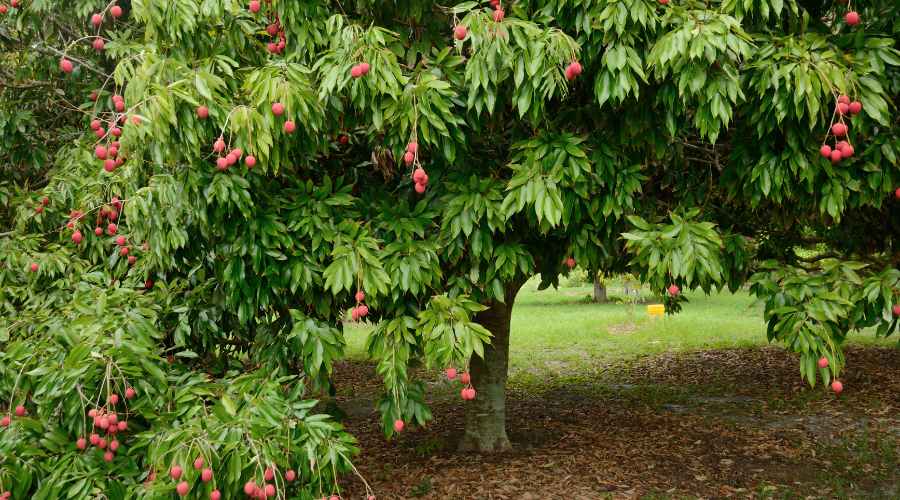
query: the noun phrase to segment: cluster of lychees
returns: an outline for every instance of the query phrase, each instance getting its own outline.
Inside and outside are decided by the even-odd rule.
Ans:
[[[846,140],[849,129],[845,119],[852,115],[858,114],[862,108],[862,104],[858,101],[851,101],[849,97],[845,95],[838,96],[834,112],[834,118],[830,127],[824,143],[820,149],[820,153],[824,158],[828,159],[834,164],[838,164],[844,159],[851,157],[855,152],[853,146]],[[827,143],[830,137],[834,142],[834,148]]]

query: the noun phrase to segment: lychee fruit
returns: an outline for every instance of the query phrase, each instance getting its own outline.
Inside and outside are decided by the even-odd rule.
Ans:
[[[205,482],[209,482],[213,477],[213,472],[210,468],[206,468],[202,470],[201,475],[201,481],[205,483]]]
[[[402,432],[405,426],[404,420],[398,419],[394,421],[393,427],[396,432]]]
[[[845,18],[846,23],[851,26],[857,26],[860,22],[860,15],[855,11],[851,11],[846,13]]]
[[[848,105],[850,113],[856,115],[854,114],[858,114],[862,110],[862,106],[861,102],[857,101],[853,101]]]
[[[894,317],[900,317],[900,304],[894,304],[892,307],[892,313]],[[900,189],[897,190],[900,191]]]
[[[250,12],[254,13],[258,13],[260,9],[260,2],[257,0],[253,0],[249,2],[249,8]]]
[[[832,382],[831,387],[835,394],[840,394],[843,390],[843,385],[840,381],[836,380]]]
[[[406,165],[410,165],[414,162],[415,158],[415,154],[412,151],[408,151],[404,153],[403,159]]]
[[[281,116],[284,112],[285,108],[283,104],[279,102],[277,102],[272,104],[271,109],[274,115],[277,116]]]
[[[248,155],[245,159],[245,163],[248,168],[253,168],[256,164],[256,159],[253,155]]]
[[[355,296],[355,300],[358,302],[363,302],[365,299],[365,293],[361,290],[360,290],[356,292]]]
[[[85,450],[87,446],[87,440],[84,438],[79,438],[76,442],[76,447],[80,450]]]
[[[827,358],[825,357],[821,357],[818,361],[818,367],[821,369],[825,368],[829,366],[829,362]]]
[[[290,134],[291,134],[296,130],[296,126],[294,122],[290,120],[289,120],[284,123],[284,124],[283,128],[285,133]]]
[[[676,296],[680,293],[680,288],[675,284],[673,284],[669,286],[667,290],[670,296]]]
[[[31,263],[30,266],[30,271],[33,273],[37,272],[39,268],[38,264],[36,263]]]
[[[502,22],[505,16],[505,12],[501,7],[500,9],[499,7],[494,10],[493,14],[493,18],[495,22]]]
[[[835,123],[831,128],[832,134],[838,137],[844,136],[847,132],[847,126],[842,123]]]
[[[59,69],[65,73],[69,74],[73,72],[74,66],[72,62],[66,58],[62,58],[59,63]]]
[[[169,475],[173,478],[172,479],[178,480],[181,476],[183,471],[181,467],[178,465],[173,465],[170,469]]]
[[[26,412],[25,406],[21,405],[17,405],[15,408],[14,412],[17,417],[21,417],[25,416]]]
[[[285,479],[287,482],[291,482],[295,480],[296,476],[296,472],[294,470],[290,469],[286,471],[285,475]]]
[[[72,234],[71,238],[72,240],[76,245],[81,243],[83,238],[83,236],[81,232],[77,230]]]
[[[840,162],[842,158],[842,154],[840,150],[833,150],[831,154],[831,163],[836,164]]]
[[[457,40],[464,40],[467,35],[467,28],[463,25],[456,25],[453,30],[454,38]]]
[[[114,18],[118,18],[122,16],[123,12],[122,8],[117,5],[115,5],[110,8],[110,13]]]
[[[460,376],[460,381],[465,385],[467,385],[471,383],[471,377],[469,373],[467,372],[463,372]]]
[[[188,483],[185,481],[181,481],[176,487],[176,491],[179,496],[186,496],[188,493],[190,488],[189,487]]]
[[[197,117],[202,120],[208,118],[209,114],[209,110],[207,106],[202,105],[198,107],[197,106],[196,113]]]
[[[454,368],[450,367],[445,370],[446,375],[448,379],[448,380],[452,380],[456,379],[457,375],[457,370]]]
[[[98,27],[102,24],[103,20],[102,14],[96,13],[94,14],[93,14],[91,18],[91,22],[93,26]]]
[[[215,488],[210,494],[210,500],[221,500],[221,494],[219,490]]]

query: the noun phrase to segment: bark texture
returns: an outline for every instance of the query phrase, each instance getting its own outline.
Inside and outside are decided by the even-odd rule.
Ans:
[[[608,302],[607,289],[604,283],[598,274],[594,276],[594,280],[593,284],[594,286],[593,299],[595,303],[604,303]]]
[[[483,359],[474,355],[470,362],[470,371],[472,383],[477,392],[476,400],[466,402],[465,432],[460,443],[460,450],[487,453],[507,451],[512,448],[506,432],[506,388],[508,365],[510,322],[514,300],[522,283],[509,284],[505,289],[506,303],[494,302],[487,304],[488,308],[477,315],[475,319],[492,333],[491,345],[486,346]]]

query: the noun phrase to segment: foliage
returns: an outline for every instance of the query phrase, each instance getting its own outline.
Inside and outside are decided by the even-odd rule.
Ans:
[[[330,391],[333,363],[342,357],[346,311],[377,324],[367,348],[386,387],[378,406],[389,437],[396,419],[423,425],[430,419],[422,382],[410,377],[410,362],[465,368],[492,340],[477,320],[485,303],[507,300],[508,285],[540,273],[543,287],[557,284],[570,256],[584,269],[635,273],[659,292],[668,287],[735,290],[748,281],[766,305],[771,336],[800,354],[801,373],[813,383],[817,373],[827,381],[843,369],[840,346],[849,331],[874,325],[885,336],[895,331],[898,207],[891,198],[900,178],[897,97],[900,92],[897,5],[880,0],[862,6],[863,24],[852,28],[841,20],[846,7],[810,1],[719,2],[630,0],[557,0],[505,2],[503,19],[489,3],[465,2],[450,7],[422,1],[319,3],[266,0],[257,14],[233,0],[120,0],[123,16],[113,19],[112,4],[98,0],[23,0],[0,19],[3,63],[0,105],[0,221],[0,348],[5,410],[26,402],[30,414],[3,431],[0,484],[22,495],[169,496],[175,482],[159,478],[141,487],[151,472],[201,452],[216,467],[216,483],[229,494],[268,465],[296,468],[299,479],[286,493],[305,497],[333,492],[335,476],[352,469],[353,440],[315,404]],[[130,384],[138,390],[126,413],[135,422],[110,475],[94,454],[75,454],[72,442],[86,432],[85,409]],[[836,166],[819,156],[840,93],[862,103],[861,113],[845,120],[856,154]],[[114,147],[120,164],[98,161],[96,146]],[[823,245],[828,251],[807,258],[795,251]],[[819,355],[832,361],[825,370],[809,368]],[[583,73],[567,79],[567,67],[577,60]],[[465,39],[454,39],[452,26],[467,26]],[[61,57],[74,64],[72,73],[61,73]],[[669,297],[667,307],[675,313],[681,299]],[[103,52],[90,48],[102,36]]]

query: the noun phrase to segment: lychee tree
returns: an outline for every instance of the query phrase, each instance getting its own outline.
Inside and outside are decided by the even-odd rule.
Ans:
[[[3,405],[11,418],[3,432],[0,486],[49,498],[84,487],[113,496],[247,494],[261,496],[271,483],[277,495],[319,496],[335,492],[334,477],[352,470],[353,440],[317,408],[315,398],[331,389],[332,364],[343,356],[345,319],[373,325],[366,345],[386,389],[378,405],[388,438],[430,421],[424,386],[408,369],[417,359],[460,380],[466,423],[461,448],[485,452],[506,450],[505,403],[510,317],[518,290],[533,275],[550,287],[571,268],[630,270],[663,296],[671,314],[686,300],[681,290],[750,287],[765,303],[770,335],[798,353],[803,377],[830,382],[845,368],[840,346],[848,332],[875,326],[881,336],[895,332],[900,253],[894,247],[900,219],[894,192],[899,183],[897,4],[888,0],[858,6],[817,2],[715,2],[639,0],[476,2],[442,5],[424,1],[320,3],[216,0],[23,1],[0,17],[5,81],[0,90],[0,155],[6,175],[0,196],[10,228],[0,235],[0,332]],[[113,412],[109,397],[132,387],[138,395],[127,411],[139,429],[109,461],[121,465],[114,474],[101,473],[109,442],[102,455],[83,460],[76,451]],[[199,455],[214,477],[190,466]],[[17,419],[14,407],[25,402],[29,413]]]

